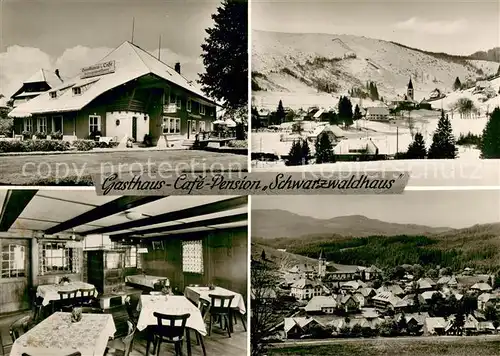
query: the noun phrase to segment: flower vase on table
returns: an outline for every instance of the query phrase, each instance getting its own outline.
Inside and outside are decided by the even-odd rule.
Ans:
[[[73,322],[73,323],[81,321],[82,317],[82,309],[80,308],[74,308],[71,313],[71,322]]]
[[[211,283],[211,284],[208,285],[209,290],[213,290],[211,291],[215,290],[215,285]]]

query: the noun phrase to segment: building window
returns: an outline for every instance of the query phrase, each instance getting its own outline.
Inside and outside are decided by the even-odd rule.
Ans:
[[[197,121],[196,120],[192,120],[191,123],[191,132],[196,132],[197,125]]]
[[[57,91],[54,91],[50,92],[50,98],[54,99],[57,98]]]
[[[9,278],[26,277],[26,254],[25,247],[21,245],[15,244],[5,244],[2,246],[1,267],[1,278]]]
[[[205,105],[201,104],[199,106],[199,111],[201,115],[205,115]]]
[[[38,119],[38,132],[45,133],[47,132],[47,118],[45,117],[41,117],[39,118]]]
[[[176,118],[164,117],[163,120],[163,133],[166,134],[180,134],[180,118]]]
[[[125,252],[125,267],[137,267],[137,248],[136,246],[132,246],[128,248],[127,248]]]
[[[192,103],[191,99],[188,99],[186,103],[186,108],[187,112],[191,112],[192,110]]]
[[[40,244],[41,253],[40,268],[40,274],[43,275],[47,273],[79,273],[79,260],[77,250],[78,249],[66,247],[66,243],[62,242],[46,242]]]
[[[32,132],[33,128],[33,123],[32,118],[25,118],[24,121],[24,130],[28,132]]]
[[[100,131],[101,117],[98,115],[89,115],[89,134],[92,134],[93,132]]]
[[[75,87],[71,90],[73,90],[73,95],[81,95],[82,92],[81,87]]]
[[[202,240],[195,240],[191,241],[182,241],[182,260],[183,272],[203,274],[204,270],[203,259],[203,255]]]
[[[182,105],[181,98],[181,97],[177,95],[170,94],[169,99],[170,104],[176,103],[175,104],[177,109],[181,109],[181,103]]]
[[[200,121],[199,124],[199,130],[202,132],[206,131],[205,130],[205,121]]]

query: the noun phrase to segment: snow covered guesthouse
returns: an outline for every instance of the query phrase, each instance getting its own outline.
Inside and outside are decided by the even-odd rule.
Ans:
[[[80,74],[15,107],[8,115],[14,119],[15,134],[23,134],[41,132],[49,135],[57,132],[62,133],[65,140],[83,139],[96,136],[105,137],[109,140],[120,141],[127,137],[141,143],[149,134],[154,145],[162,135],[168,142],[186,139],[193,140],[198,132],[210,131],[216,116],[216,103],[207,97],[181,74],[181,67],[178,62],[173,69],[139,47],[127,41],[118,47],[94,65],[81,69]]]

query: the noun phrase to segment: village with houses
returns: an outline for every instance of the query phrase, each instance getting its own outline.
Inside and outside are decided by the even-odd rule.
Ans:
[[[375,266],[359,266],[341,265],[329,262],[320,254],[316,263],[282,263],[277,274],[279,281],[278,288],[263,294],[264,298],[279,299],[283,309],[287,308],[287,315],[271,329],[271,340],[280,341],[307,339],[351,338],[411,336],[478,335],[500,334],[500,286],[494,275],[475,272],[473,268],[466,268],[462,271],[452,271],[448,268],[441,268],[433,278],[419,265],[403,265],[395,268],[390,277],[381,269]],[[264,249],[259,260],[254,258],[254,266],[268,263]],[[292,303],[293,307],[283,307],[288,303]]]

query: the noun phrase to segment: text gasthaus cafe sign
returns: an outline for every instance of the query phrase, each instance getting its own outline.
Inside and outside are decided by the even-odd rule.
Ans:
[[[100,63],[87,67],[81,69],[81,79],[97,76],[107,74],[114,73],[115,71],[115,60],[111,61]]]

